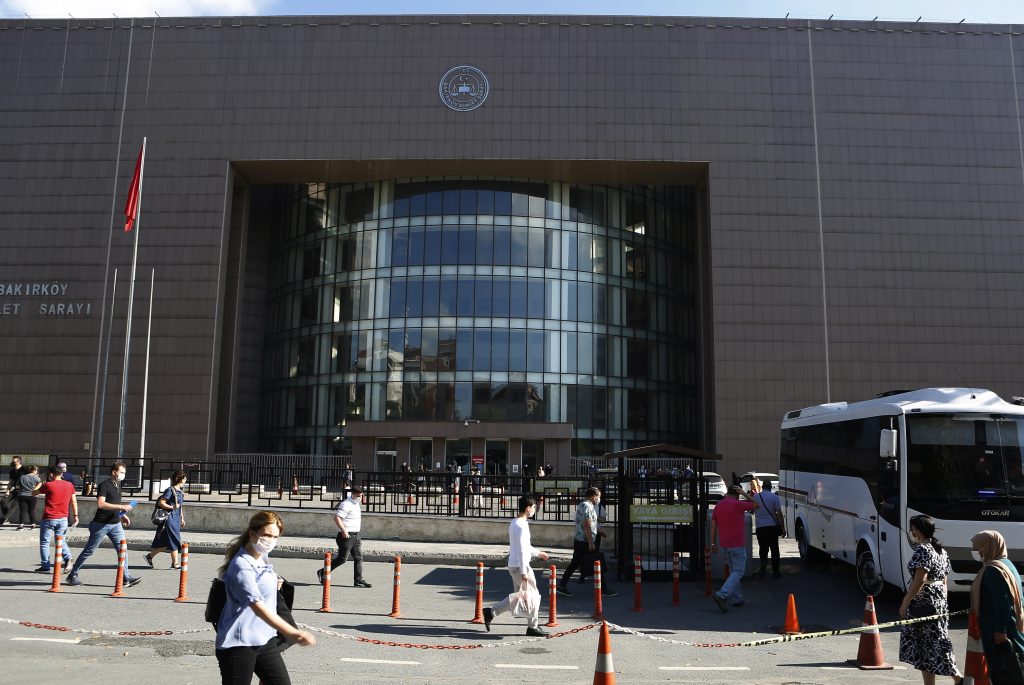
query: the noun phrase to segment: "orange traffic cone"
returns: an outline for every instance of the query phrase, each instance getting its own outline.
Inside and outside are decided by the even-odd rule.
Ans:
[[[969,615],[969,621],[967,647],[965,662],[963,685],[990,685],[987,663],[980,640],[981,634],[976,613],[972,611]]]
[[[616,681],[612,655],[610,641],[610,635],[607,622],[603,622],[599,642],[593,682],[594,685],[615,685]]]
[[[878,628],[872,630],[861,633],[858,652],[856,660],[849,660],[849,663],[857,665],[861,670],[892,670],[893,666],[885,662]],[[863,626],[876,626],[877,624],[875,608],[872,595],[867,595],[864,611]]]
[[[798,621],[794,594],[790,594],[788,598],[786,614],[784,626],[781,632],[782,634],[791,635],[801,634],[801,630]]]

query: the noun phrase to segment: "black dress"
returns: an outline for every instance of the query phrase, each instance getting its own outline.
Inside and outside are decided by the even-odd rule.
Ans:
[[[958,676],[953,648],[948,633],[948,618],[944,617],[936,620],[903,626],[901,630],[899,660],[913,665],[915,669],[939,675]],[[907,619],[948,613],[945,583],[941,582],[950,571],[949,559],[944,549],[940,554],[929,542],[918,546],[907,566],[908,572],[913,576],[918,568],[926,569],[926,580],[939,582],[926,582],[908,605]]]

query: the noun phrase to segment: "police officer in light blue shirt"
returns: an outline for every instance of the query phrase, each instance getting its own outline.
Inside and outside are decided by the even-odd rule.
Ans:
[[[278,632],[301,645],[315,645],[315,637],[308,632],[297,629],[277,615],[277,599],[281,581],[273,570],[268,558],[284,528],[283,522],[275,512],[261,511],[252,517],[246,530],[227,549],[225,565],[219,570],[225,586],[227,599],[217,624],[216,653],[223,684],[250,683],[254,672],[265,685],[291,685],[276,637]]]

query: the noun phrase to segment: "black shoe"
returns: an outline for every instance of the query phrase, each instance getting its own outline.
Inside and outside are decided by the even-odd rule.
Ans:
[[[712,595],[713,600],[716,604],[722,613],[727,613],[728,611],[727,603],[725,598],[721,598],[716,594]]]
[[[364,580],[359,580],[354,582],[354,587],[367,588],[372,588],[372,584],[369,583]]]
[[[34,571],[36,573],[43,574],[47,574],[52,572],[52,569],[49,567],[41,566]]]
[[[740,601],[733,604],[733,607],[737,608],[741,608],[745,605],[745,601]]]
[[[582,585],[582,584],[586,584],[588,580],[588,576],[583,576],[581,575],[578,580],[578,583]]]
[[[73,573],[66,578],[65,584],[72,586],[78,586],[83,584],[83,582],[77,574]]]
[[[125,587],[132,587],[142,582],[142,577],[126,577],[123,582]]]
[[[526,635],[530,637],[548,637],[549,633],[539,628],[527,628]]]
[[[318,579],[318,583],[323,586],[324,580],[324,572],[322,568],[317,570],[316,574]]]
[[[570,597],[574,595],[568,589],[560,583],[556,587],[556,592],[558,595]]]
[[[145,560],[148,565],[151,569],[154,568],[153,560],[151,554],[147,553],[144,557]]]
[[[484,624],[487,631],[490,632],[490,627],[494,617],[493,609],[486,607],[483,610],[483,614]]]
[[[602,591],[602,596],[613,597],[619,594],[617,591],[612,588],[608,587],[603,587],[601,593]]]

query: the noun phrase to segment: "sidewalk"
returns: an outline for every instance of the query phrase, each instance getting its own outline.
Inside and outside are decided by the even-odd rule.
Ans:
[[[389,562],[397,555],[405,563],[453,566],[475,566],[478,561],[484,562],[485,566],[502,568],[506,565],[508,545],[363,539],[362,546],[364,560],[370,562]],[[286,534],[275,548],[274,557],[322,559],[325,551],[337,552],[334,539],[290,536]],[[228,544],[234,539],[235,535],[216,533],[188,532],[183,541],[189,544],[190,553],[214,554],[223,555]],[[38,530],[16,530],[16,525],[0,525],[0,547],[38,547]],[[153,530],[133,530],[126,529],[129,550],[149,551],[153,536]],[[557,547],[543,549],[551,555],[549,563],[563,569],[567,566],[572,556],[572,548]],[[783,563],[793,563],[799,556],[794,538],[780,540],[780,551]],[[72,548],[82,548],[88,536],[87,528],[81,525],[69,532],[68,541]],[[757,565],[755,544],[753,564]]]
[[[479,560],[489,567],[505,567],[508,554],[508,545],[451,543],[364,539],[361,546],[365,562],[391,562],[395,556],[401,556],[403,563],[427,564],[451,566],[475,566]],[[286,532],[273,552],[275,557],[322,559],[325,551],[337,552],[334,539],[289,536]],[[214,533],[188,532],[182,540],[189,544],[190,553],[214,554],[223,555],[235,535]],[[16,530],[16,525],[0,525],[0,547],[38,547],[38,530]],[[153,538],[153,530],[133,530],[126,530],[129,551],[148,551]],[[72,556],[83,546],[88,537],[88,528],[81,526],[70,530],[67,539],[72,548]],[[545,549],[551,556],[551,563],[563,569],[572,557],[572,548]]]

